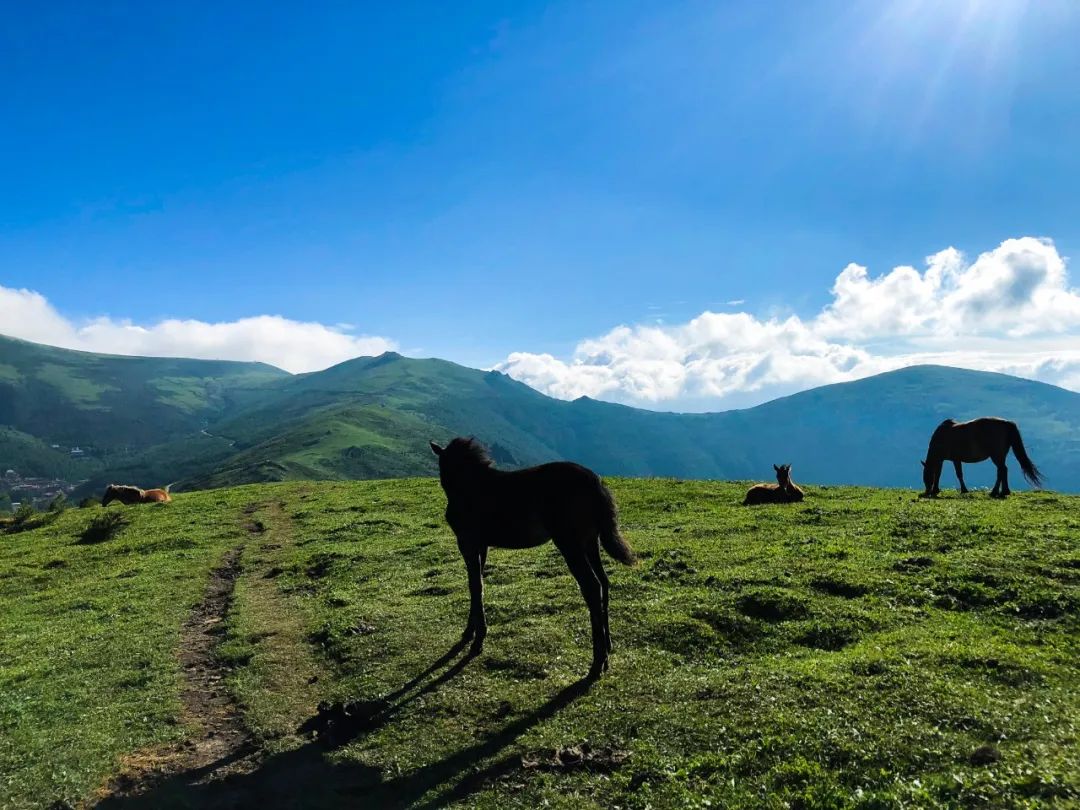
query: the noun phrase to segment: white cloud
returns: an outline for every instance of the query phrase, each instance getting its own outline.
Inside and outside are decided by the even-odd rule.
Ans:
[[[835,277],[830,303],[812,317],[759,317],[746,312],[705,312],[685,323],[621,325],[601,336],[581,341],[568,358],[515,351],[496,367],[550,395],[569,400],[584,395],[644,406],[698,410],[745,406],[818,385],[851,380],[914,364],[935,363],[1008,373],[1080,390],[1080,292],[1070,287],[1066,263],[1051,241],[1027,237],[1009,240],[970,261],[952,247],[928,257],[922,270],[904,265],[875,278],[866,268],[851,263]],[[219,323],[172,319],[147,325],[105,317],[77,323],[63,316],[37,291],[0,287],[0,333],[62,347],[119,354],[264,361],[293,372],[318,370],[350,358],[395,349],[397,344],[385,337],[356,335],[351,324],[326,325],[266,315]]]
[[[0,333],[60,347],[113,354],[260,361],[294,372],[319,370],[357,356],[375,355],[397,348],[393,341],[383,337],[350,334],[344,325],[332,327],[312,322],[299,322],[278,316],[262,315],[229,322],[208,323],[196,320],[167,320],[151,325],[143,325],[101,317],[78,325],[62,316],[36,291],[0,287]]]
[[[875,278],[863,267],[852,264],[841,270],[832,288],[832,301],[813,318],[759,318],[750,314],[705,312],[685,324],[665,326],[620,326],[600,337],[582,341],[568,360],[547,354],[513,353],[497,368],[553,396],[572,398],[583,395],[655,407],[711,408],[744,406],[820,384],[847,381],[918,363],[935,363],[1015,374],[1080,390],[1080,293],[1069,287],[1066,263],[1050,240],[1027,237],[1010,240],[970,261],[952,247],[927,258],[925,271],[903,266]]]
[[[36,292],[25,289],[13,289],[0,286],[0,333],[32,341],[67,346],[75,339],[75,331],[72,325],[55,311],[45,297]]]
[[[925,273],[910,267],[899,267],[879,278],[870,278],[866,268],[851,263],[840,273],[832,289],[834,301],[815,319],[814,327],[820,334],[851,339],[859,338],[928,336],[949,337],[990,334],[1019,336],[1063,332],[1080,327],[1080,295],[1069,288],[1065,263],[1051,241],[1029,237],[1008,240],[967,265],[961,253],[952,247],[927,258]]]

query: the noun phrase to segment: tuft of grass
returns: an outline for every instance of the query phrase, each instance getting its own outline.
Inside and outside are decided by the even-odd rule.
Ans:
[[[747,616],[769,622],[778,622],[806,617],[809,611],[807,601],[798,594],[788,589],[772,587],[755,588],[745,592],[735,601],[740,612]]]
[[[80,534],[77,542],[81,544],[94,544],[103,542],[113,539],[128,523],[127,518],[118,510],[104,512],[93,517]]]

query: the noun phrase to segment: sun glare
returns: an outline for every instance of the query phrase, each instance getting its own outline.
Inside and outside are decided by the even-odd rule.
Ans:
[[[1025,30],[1072,11],[1054,0],[1036,4],[1026,0],[892,0],[879,4],[865,4],[847,12],[849,18],[840,28],[848,33],[847,59],[838,76],[838,86],[849,104],[856,104],[862,119],[874,128],[885,128],[912,142],[920,140],[946,112],[955,113],[958,104],[962,106],[974,132],[988,133],[1007,103],[1009,89],[1016,73]]]

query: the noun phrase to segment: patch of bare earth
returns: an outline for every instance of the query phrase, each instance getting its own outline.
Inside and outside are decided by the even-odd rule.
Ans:
[[[190,777],[193,784],[199,784],[253,769],[255,750],[238,707],[224,683],[229,671],[216,659],[215,650],[222,638],[240,567],[241,546],[227,552],[218,567],[213,570],[203,599],[183,625],[178,653],[185,680],[181,696],[183,708],[180,722],[195,730],[187,739],[172,746],[138,752],[125,757],[118,773],[100,793],[97,799],[140,796],[165,779],[182,773]]]

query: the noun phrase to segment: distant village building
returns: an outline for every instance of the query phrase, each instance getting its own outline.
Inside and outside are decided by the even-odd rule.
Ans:
[[[13,479],[18,477],[16,471],[12,469],[8,469],[5,473],[5,478]]]
[[[70,454],[72,456],[79,456],[84,455],[84,451],[80,447],[76,446],[71,449]]]

